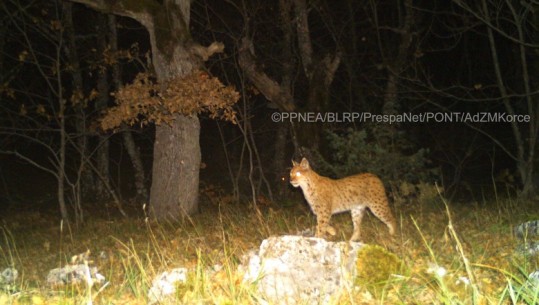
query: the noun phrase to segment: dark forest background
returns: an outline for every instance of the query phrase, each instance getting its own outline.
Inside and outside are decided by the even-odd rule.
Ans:
[[[422,185],[436,183],[444,189],[444,195],[457,201],[500,193],[534,198],[536,191],[536,151],[538,134],[539,36],[538,4],[532,1],[411,1],[363,1],[359,0],[325,1],[288,0],[270,1],[196,1],[190,2],[188,25],[179,42],[197,54],[202,71],[235,88],[241,97],[234,107],[237,122],[215,119],[205,112],[200,112],[200,202],[221,197],[245,205],[271,201],[283,204],[292,191],[287,178],[291,160],[307,156],[319,172],[334,178],[368,170],[381,176],[392,194],[418,196]],[[156,125],[141,118],[103,131],[99,120],[116,104],[114,92],[134,81],[138,73],[154,73],[150,38],[147,28],[132,18],[92,6],[92,1],[30,1],[4,0],[0,6],[0,209],[6,212],[36,208],[60,209],[58,215],[79,222],[95,212],[106,209],[128,215],[159,198],[150,199]],[[392,115],[404,113],[498,113],[528,115],[530,122],[405,122],[394,124],[367,122],[273,122],[274,112],[365,113]],[[138,3],[136,10],[152,12],[175,1],[146,1]],[[206,58],[200,51],[216,42],[224,43],[224,50]]]

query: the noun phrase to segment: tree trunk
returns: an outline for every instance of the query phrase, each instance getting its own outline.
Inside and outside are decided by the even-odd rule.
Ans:
[[[309,90],[307,107],[303,110],[306,112],[323,113],[329,111],[329,98],[330,88],[336,71],[340,63],[340,55],[338,52],[334,55],[327,55],[321,60],[316,62],[309,74]],[[309,151],[319,151],[321,146],[322,138],[322,128],[323,124],[298,124],[297,136],[301,146],[305,147]]]
[[[522,188],[518,195],[523,198],[528,198],[535,194],[535,189],[533,183],[534,158],[539,129],[539,124],[536,123],[538,115],[534,109],[534,102],[530,87],[531,82],[528,71],[529,67],[527,61],[525,48],[523,44],[518,44],[519,49],[522,83],[525,89],[524,95],[526,98],[526,109],[531,116],[531,120],[528,126],[529,132],[527,137],[516,121],[511,122],[511,127],[514,138],[516,150],[516,154],[513,154],[495,139],[491,137],[504,151],[516,161],[516,165],[522,184]],[[502,101],[508,114],[514,115],[516,112],[510,98],[510,94],[505,81],[501,63],[498,53],[498,49],[493,29],[489,26],[486,27],[487,32],[494,72]],[[513,15],[518,35],[518,41],[525,43],[525,35],[519,18],[516,14]],[[481,3],[485,16],[485,20],[490,23],[489,3],[484,0]]]
[[[67,38],[65,51],[71,68],[72,84],[72,96],[69,97],[75,110],[76,116],[75,128],[77,135],[76,143],[78,147],[78,150],[81,155],[80,161],[83,163],[89,162],[88,135],[87,136],[85,105],[83,99],[83,79],[77,49],[77,43],[75,39],[75,32],[73,23],[72,8],[72,3],[68,2],[63,2],[64,25]],[[80,173],[80,189],[84,198],[95,192],[95,180],[92,174],[90,166],[81,163],[82,170]]]
[[[5,71],[4,68],[4,60],[5,54],[4,50],[6,43],[6,35],[8,27],[7,26],[8,22],[4,19],[0,20],[0,71]],[[4,78],[6,74],[9,75],[9,73],[1,73],[3,74],[0,79],[0,80],[3,84],[6,81],[2,78]]]
[[[313,48],[308,20],[309,8],[306,0],[292,0],[294,8],[294,20],[296,24],[296,31],[298,42],[298,47],[303,67],[304,72],[308,80],[309,91],[308,96],[308,102],[305,108],[300,110],[307,112],[322,113],[328,110],[330,87],[336,71],[340,64],[340,53],[336,51],[334,55],[329,54],[323,57],[313,55]],[[302,151],[305,147],[307,152],[319,151],[320,147],[322,128],[322,124],[297,124],[296,136]]]
[[[67,135],[65,127],[65,102],[61,93],[60,92],[59,101],[59,105],[58,118],[60,138],[59,158],[57,172],[57,193],[61,215],[63,221],[69,222],[69,216],[65,199],[65,177],[66,155],[66,143]]]
[[[326,111],[328,107],[329,91],[336,71],[340,64],[340,52],[324,56],[314,56],[308,20],[308,9],[306,0],[280,0],[279,4],[283,35],[283,63],[283,78],[280,84],[275,81],[257,67],[255,60],[253,43],[248,37],[248,33],[242,38],[239,53],[238,61],[241,68],[248,78],[267,99],[275,104],[282,111],[290,112],[294,111],[311,112],[316,112]],[[300,110],[294,102],[291,86],[291,79],[293,63],[290,50],[295,49],[292,45],[292,28],[290,24],[296,24],[297,49],[300,55],[304,74],[308,80],[309,89],[306,106]],[[303,156],[313,150],[318,150],[321,136],[320,124],[298,123],[293,122],[291,133],[296,151],[295,155]]]
[[[532,198],[536,193],[536,192],[533,180],[533,171],[534,167],[533,164],[533,160],[526,162],[517,162],[518,166],[517,165],[518,170],[522,183],[522,188],[519,193],[520,198]]]
[[[147,203],[148,197],[148,191],[145,184],[145,173],[139,149],[136,145],[132,132],[126,128],[123,129],[122,134],[125,149],[126,149],[132,163],[134,172],[134,180],[137,196]],[[108,14],[108,29],[110,48],[112,53],[118,52],[118,40],[116,20],[116,16],[112,14]],[[120,89],[122,85],[122,72],[119,64],[116,60],[112,67],[112,81],[116,90]]]
[[[388,76],[383,100],[382,113],[385,115],[397,115],[401,107],[399,99],[399,88],[402,74],[404,73],[409,64],[408,62],[411,52],[410,50],[413,42],[413,31],[417,16],[414,9],[412,0],[404,0],[404,19],[402,24],[399,29],[400,37],[400,41],[395,52],[384,59]],[[378,128],[376,136],[379,142],[388,147],[393,144],[396,137],[398,124],[385,124]],[[381,49],[382,54],[385,53]]]
[[[126,129],[122,133],[124,145],[131,160],[132,166],[133,164],[135,185],[137,195],[135,195],[145,201],[149,200],[148,196],[148,192],[145,183],[145,173],[142,161],[139,150],[135,143],[133,135],[131,131]]]
[[[175,120],[171,125],[163,124],[156,126],[152,175],[152,183],[150,195],[150,211],[152,216],[158,220],[165,219],[177,219],[196,212],[198,208],[198,194],[199,172],[201,156],[199,140],[200,125],[197,117],[189,117],[177,114]],[[185,76],[201,65],[200,61],[194,56],[189,28],[190,10],[191,0],[174,0],[152,1],[150,6],[134,1],[116,1],[112,2],[99,0],[71,0],[71,1],[85,4],[103,12],[116,14],[133,18],[139,22],[148,30],[152,52],[152,62],[158,83],[164,84],[170,80]]]
[[[109,155],[109,136],[99,136],[99,141],[96,153],[96,167],[98,176],[95,187],[96,195],[98,199],[109,199],[110,195],[109,190],[111,189],[110,184]],[[98,67],[98,72],[97,86],[98,96],[95,103],[95,109],[97,113],[100,113],[107,108],[109,99],[109,83],[107,75],[107,70]],[[98,16],[98,31],[99,35],[98,40],[98,53],[103,55],[106,50],[108,43],[107,41],[108,27],[106,16],[102,14]]]
[[[283,169],[287,168],[286,159],[285,161],[286,152],[287,136],[289,125],[282,122],[277,127],[275,142],[275,154],[273,162],[273,166],[274,170],[273,172],[275,185],[277,186],[277,196],[281,199],[286,198],[289,189],[288,184],[288,173]]]
[[[198,117],[194,116],[190,117],[177,115],[175,121],[169,126],[165,124],[156,126],[156,135],[154,149],[150,206],[151,206],[151,215],[158,219],[175,219],[182,215],[189,215],[198,211],[198,194],[199,172],[201,158],[199,141],[200,125]]]
[[[280,87],[284,90],[289,92],[293,92],[292,88],[294,73],[293,40],[293,23],[290,22],[292,10],[292,5],[291,1],[285,0],[279,0],[279,12],[280,14],[279,25],[282,31],[282,43],[283,47],[281,53],[281,58],[282,66]],[[288,179],[288,174],[285,169],[289,166],[290,160],[286,160],[286,156],[287,136],[292,125],[286,122],[279,122],[277,128],[274,145],[275,150],[275,154],[273,162],[273,181],[277,189],[277,198],[282,199],[287,197],[289,188]]]
[[[154,147],[152,174],[152,183],[150,191],[150,202],[151,214],[156,220],[169,219],[177,219],[195,213],[198,209],[199,172],[201,159],[200,142],[199,144],[200,125],[198,117],[177,114],[174,122],[169,126],[165,124],[157,125]],[[164,83],[169,80],[187,75],[200,65],[191,55],[187,48],[190,40],[189,27],[189,17],[190,1],[186,0],[168,1],[163,2],[163,9],[169,22],[169,41],[163,41],[163,28],[148,27],[152,49],[153,64],[158,81]]]

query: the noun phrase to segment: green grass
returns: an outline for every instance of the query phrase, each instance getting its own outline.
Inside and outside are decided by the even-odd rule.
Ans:
[[[248,250],[257,249],[264,238],[274,235],[293,234],[313,226],[316,222],[301,199],[297,198],[295,206],[271,204],[260,207],[260,211],[232,204],[219,207],[204,203],[201,213],[183,221],[161,224],[149,222],[142,217],[128,219],[87,216],[88,221],[81,228],[70,228],[58,222],[54,216],[28,211],[4,217],[0,232],[0,270],[12,266],[19,270],[19,278],[13,286],[0,285],[0,304],[89,304],[89,299],[94,304],[146,304],[148,290],[154,277],[164,271],[183,266],[190,270],[187,283],[179,286],[175,297],[181,304],[254,304],[258,297],[255,287],[242,282],[242,274],[236,270]],[[424,203],[401,203],[392,207],[399,221],[399,232],[395,238],[389,237],[385,226],[372,215],[365,217],[362,233],[365,242],[379,245],[396,254],[405,266],[403,274],[391,277],[372,294],[367,284],[336,300],[336,304],[535,304],[539,301],[538,290],[526,283],[527,275],[538,267],[537,258],[516,254],[515,249],[521,241],[511,235],[513,225],[532,219],[538,214],[533,202],[523,202],[513,198],[472,204],[450,204],[440,198]],[[90,291],[84,285],[51,287],[46,284],[46,275],[50,269],[64,266],[74,255],[91,250],[92,263],[110,281],[106,288],[95,287]],[[331,219],[338,232],[336,240],[346,239],[352,234],[350,216],[340,215]]]

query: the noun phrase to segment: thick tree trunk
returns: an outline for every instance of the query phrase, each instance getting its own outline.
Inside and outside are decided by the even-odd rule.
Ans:
[[[150,215],[158,220],[169,219],[178,219],[198,211],[199,172],[201,159],[201,153],[199,140],[200,128],[198,117],[177,114],[175,119],[170,126],[166,124],[157,125],[152,170],[152,183],[150,191]],[[153,48],[154,52],[154,66],[158,80],[163,83],[168,80],[184,76],[193,71],[198,64],[193,59],[183,45],[178,41],[173,47],[171,58],[161,53],[157,48]],[[155,40],[155,34],[150,34],[151,40]]]
[[[154,145],[154,152],[150,198],[150,207],[151,215],[158,220],[165,219],[176,219],[196,212],[198,207],[198,191],[200,158],[200,146],[199,141],[200,125],[197,117],[188,117],[181,115],[176,115],[176,119],[169,125],[164,123],[156,126],[156,137]],[[191,0],[174,0],[152,1],[151,5],[130,1],[116,1],[112,3],[99,0],[70,0],[76,2],[83,3],[95,9],[108,13],[112,13],[133,18],[139,22],[148,30],[152,52],[152,61],[157,81],[163,85],[168,81],[185,76],[201,65],[202,61],[197,60],[193,52],[193,43],[191,39],[189,30],[190,8]]]
[[[170,126],[163,124],[156,127],[156,135],[154,149],[152,180],[150,205],[151,209],[151,215],[158,219],[176,219],[182,215],[189,215],[198,211],[198,195],[199,173],[201,158],[199,141],[200,127],[199,119],[195,116],[189,117],[177,114],[175,121]]]

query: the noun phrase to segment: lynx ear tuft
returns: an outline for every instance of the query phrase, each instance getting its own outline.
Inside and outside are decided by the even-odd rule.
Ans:
[[[303,168],[309,168],[309,163],[307,159],[306,158],[302,158],[300,165]]]

